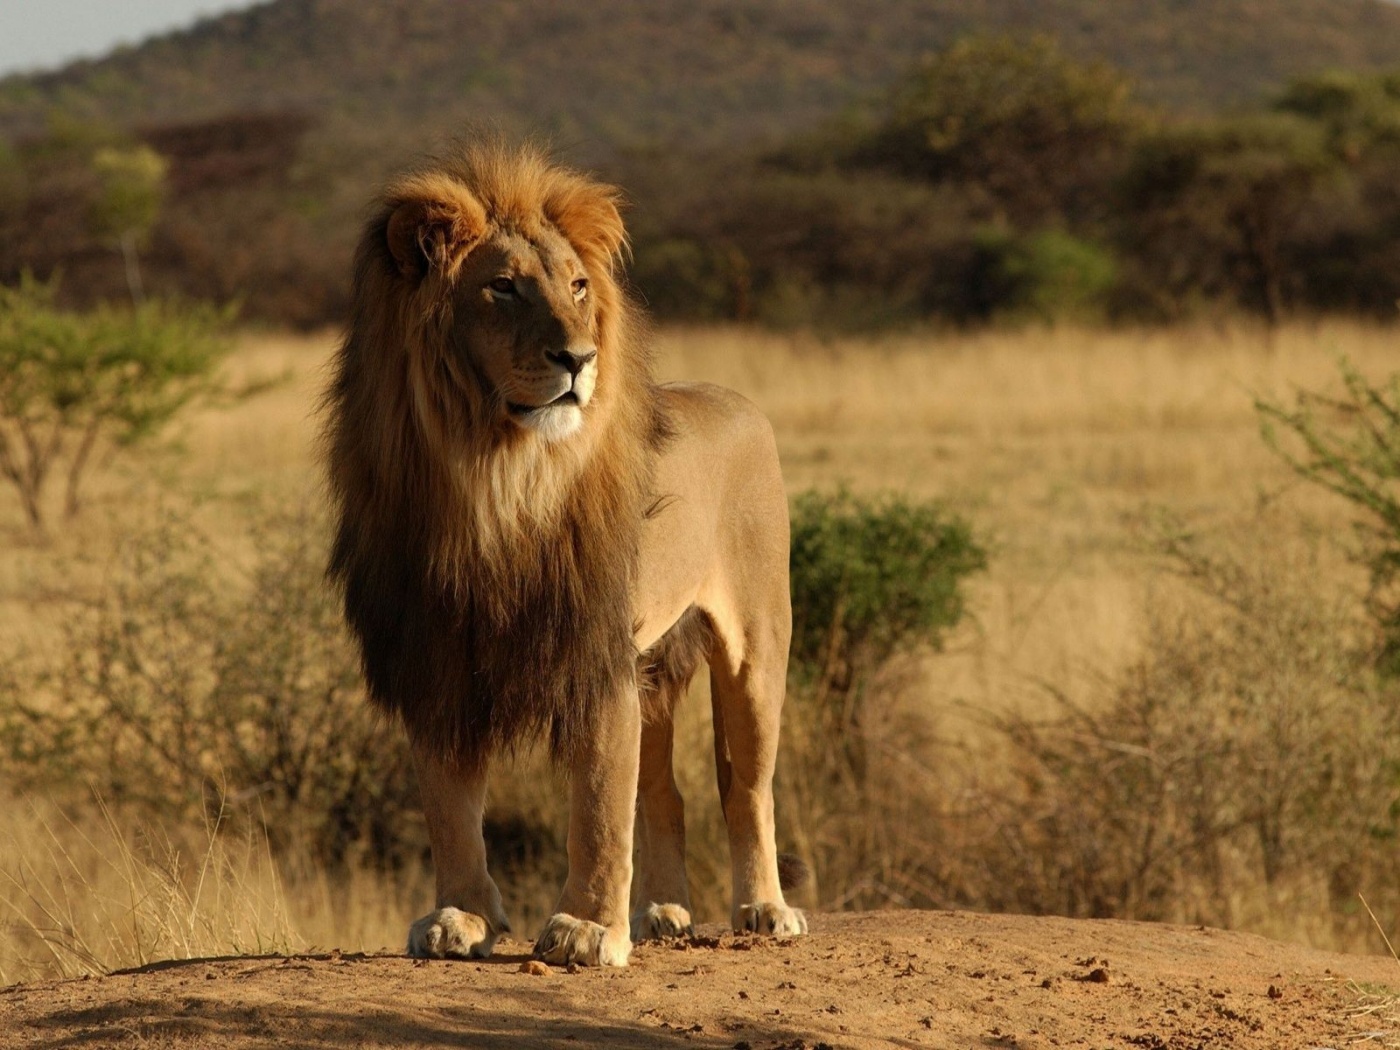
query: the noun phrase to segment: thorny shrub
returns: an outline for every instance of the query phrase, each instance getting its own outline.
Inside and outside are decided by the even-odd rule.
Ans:
[[[1358,512],[1359,556],[1371,575],[1366,607],[1376,630],[1374,661],[1384,675],[1400,677],[1400,374],[1393,374],[1384,382],[1371,382],[1344,359],[1340,365],[1344,391],[1336,397],[1301,391],[1292,406],[1257,401],[1265,440],[1303,478],[1341,495]]]
[[[127,543],[99,594],[78,589],[59,597],[71,604],[62,659],[28,676],[12,669],[0,710],[11,788],[98,794],[113,804],[149,817],[200,825],[214,813],[241,813],[265,825],[274,848],[294,844],[325,863],[337,864],[358,856],[392,864],[421,849],[423,838],[414,783],[400,738],[364,704],[357,663],[334,601],[323,580],[322,529],[305,519],[273,520],[255,528],[251,563],[218,552],[177,515]]]
[[[1394,689],[1357,657],[1357,620],[1348,602],[1326,599],[1316,584],[1320,569],[1312,558],[1291,559],[1274,549],[1266,559],[1178,538],[1166,540],[1167,554],[1191,586],[1192,600],[1153,617],[1142,657],[1086,701],[1056,692],[1050,718],[1010,714],[997,720],[1005,778],[987,777],[965,816],[985,834],[970,834],[959,889],[981,907],[1077,916],[1122,917],[1268,928],[1270,909],[1287,908],[1332,918],[1333,935],[1354,940],[1367,936],[1357,894],[1382,911],[1400,906],[1392,875],[1400,858],[1400,726]]]

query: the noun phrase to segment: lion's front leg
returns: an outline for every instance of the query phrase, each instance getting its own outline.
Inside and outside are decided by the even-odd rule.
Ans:
[[[414,746],[414,758],[432,850],[436,880],[436,908],[410,925],[407,950],[412,957],[429,958],[489,956],[498,937],[510,929],[496,884],[488,874],[482,825],[486,780],[485,761],[469,767],[443,762]]]
[[[626,966],[631,950],[628,917],[641,728],[640,707],[635,687],[630,687],[601,713],[598,723],[571,759],[570,815],[567,844],[569,873],[555,913],[546,923],[537,940],[535,953],[549,963]]]

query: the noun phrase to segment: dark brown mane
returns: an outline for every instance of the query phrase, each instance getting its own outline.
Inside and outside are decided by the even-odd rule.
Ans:
[[[545,733],[557,755],[570,751],[592,721],[598,703],[636,675],[632,604],[640,524],[650,503],[653,459],[665,434],[640,321],[613,272],[625,238],[616,212],[616,190],[554,165],[538,150],[489,144],[456,154],[392,184],[365,230],[357,252],[351,321],[327,396],[329,481],[338,523],[329,574],[343,588],[346,617],[359,639],[370,695],[381,709],[401,719],[417,745],[463,763]],[[454,289],[450,264],[417,281],[406,278],[389,247],[390,217],[406,203],[435,208],[444,196],[479,208],[487,224],[546,224],[566,236],[582,260],[597,298],[598,388],[588,441],[554,446],[527,440],[491,421],[489,392],[454,372],[446,347]]]

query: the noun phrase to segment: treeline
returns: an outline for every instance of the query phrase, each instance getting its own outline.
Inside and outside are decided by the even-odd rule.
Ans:
[[[70,118],[60,112],[51,118],[48,132],[0,147],[0,284],[17,285],[26,273],[58,284],[60,299],[71,307],[129,298],[133,263],[145,293],[236,304],[244,317],[306,327],[338,320],[347,298],[349,256],[355,236],[353,214],[327,216],[330,170],[307,156],[306,132],[314,125],[304,114],[245,113],[200,123],[123,129]]]
[[[1136,103],[1130,80],[1107,65],[1075,62],[1046,39],[977,38],[963,41],[921,66],[869,111],[741,168],[675,166],[668,175],[669,195],[652,185],[639,212],[636,279],[660,313],[671,316],[875,326],[933,318],[968,324],[1010,317],[1169,321],[1205,311],[1247,311],[1273,321],[1298,310],[1393,316],[1400,293],[1400,72],[1383,75],[1328,73],[1296,81],[1266,107],[1193,121],[1167,118]]]
[[[1291,313],[1342,312],[1391,317],[1400,298],[1400,74],[1329,73],[1303,78],[1255,110],[1191,119],[1161,115],[1136,100],[1131,80],[1109,65],[1072,60],[1050,39],[969,38],[927,60],[890,91],[823,129],[757,156],[668,151],[619,155],[601,171],[631,193],[636,287],[661,318],[872,328],[934,320],[967,325],[1020,318],[1166,322],[1201,313],[1244,311],[1274,322]],[[245,113],[210,122],[115,131],[58,120],[47,134],[0,149],[0,283],[62,271],[64,296],[88,300],[121,297],[129,291],[133,261],[155,291],[241,302],[245,316],[304,326],[340,321],[360,207],[381,171],[327,146],[305,115]],[[156,213],[138,229],[112,229],[113,172],[130,172],[143,149],[159,157]]]

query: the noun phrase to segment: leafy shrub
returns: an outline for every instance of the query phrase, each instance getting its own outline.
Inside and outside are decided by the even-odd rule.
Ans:
[[[970,526],[935,503],[913,503],[901,498],[863,499],[843,490],[834,494],[807,492],[793,502],[790,566],[794,623],[792,659],[799,681],[819,681],[844,690],[858,689],[860,682],[894,654],[921,646],[940,647],[944,634],[961,620],[964,612],[963,580],[986,565],[985,553],[973,538]]]
[[[66,463],[66,513],[71,517],[79,508],[79,489],[99,443],[130,444],[154,433],[198,393],[209,388],[212,371],[229,346],[222,333],[229,319],[227,312],[206,306],[184,306],[152,301],[128,311],[103,307],[85,315],[59,310],[53,303],[55,288],[26,279],[15,288],[0,287],[0,473],[15,487],[31,525],[39,529],[45,521],[45,489],[59,463]]]
[[[928,819],[930,795],[909,785],[907,770],[891,759],[897,752],[918,752],[921,720],[908,709],[899,657],[937,648],[965,614],[964,581],[987,561],[968,524],[934,503],[913,503],[900,498],[863,499],[844,491],[829,495],[810,492],[795,499],[792,509],[791,583],[794,625],[780,777],[786,808],[794,816],[797,847],[814,870],[817,885],[843,894],[839,900],[859,906],[909,902],[909,895],[889,888],[910,878],[935,850],[920,844],[939,829]]]
[[[1361,556],[1371,575],[1367,607],[1377,631],[1375,660],[1381,672],[1391,677],[1400,676],[1400,373],[1381,383],[1371,383],[1346,361],[1341,362],[1344,391],[1336,398],[1301,391],[1291,408],[1263,401],[1256,402],[1266,442],[1302,477],[1341,495],[1360,513]]]

